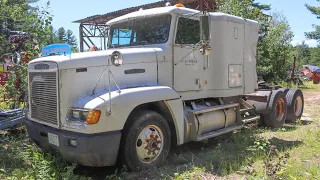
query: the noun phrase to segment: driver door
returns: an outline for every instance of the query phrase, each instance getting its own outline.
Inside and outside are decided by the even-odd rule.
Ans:
[[[179,17],[178,22],[174,47],[174,89],[181,92],[188,91],[201,90],[203,85],[203,81],[204,61],[206,57],[200,53],[200,46],[196,44],[200,43],[200,27],[199,20],[194,17],[184,18],[186,17]]]

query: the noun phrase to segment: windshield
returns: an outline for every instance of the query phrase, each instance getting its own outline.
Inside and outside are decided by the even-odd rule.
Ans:
[[[159,44],[167,42],[169,36],[171,17],[171,15],[161,15],[161,16],[142,18],[128,21],[112,25],[110,28],[110,34],[108,44],[108,48],[112,48],[129,46],[140,45],[155,44]]]

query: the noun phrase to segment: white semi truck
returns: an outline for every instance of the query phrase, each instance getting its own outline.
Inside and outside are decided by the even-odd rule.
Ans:
[[[69,55],[55,55],[38,58],[28,64],[29,92],[29,106],[27,128],[30,138],[43,149],[55,149],[68,161],[88,166],[111,166],[120,160],[129,169],[135,171],[163,165],[166,160],[170,147],[193,141],[200,141],[240,129],[247,123],[260,120],[264,125],[271,127],[280,127],[287,121],[293,122],[301,117],[304,106],[303,93],[298,89],[283,89],[259,88],[257,81],[256,66],[256,50],[259,34],[259,24],[255,21],[221,13],[203,13],[196,10],[186,8],[180,5],[141,10],[113,19],[106,24],[109,26],[108,49],[103,51],[77,53]]]

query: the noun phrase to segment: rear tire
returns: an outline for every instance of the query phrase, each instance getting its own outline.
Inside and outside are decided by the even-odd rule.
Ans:
[[[289,89],[287,88],[280,88],[277,90],[284,92],[286,95],[288,93]]]
[[[277,90],[272,92],[269,102],[267,106],[268,112],[267,114],[262,115],[263,122],[266,126],[270,127],[275,128],[283,126],[287,117],[287,104],[286,97],[284,92],[279,90]]]
[[[171,141],[171,135],[169,126],[165,118],[156,112],[147,110],[143,110],[138,112],[129,119],[132,123],[126,126],[123,131],[123,138],[121,142],[121,159],[123,164],[125,164],[128,169],[132,171],[139,171],[162,166],[165,162],[169,152]]]
[[[304,107],[304,99],[302,91],[298,89],[290,89],[287,94],[286,96],[288,113],[286,121],[289,122],[295,122],[299,119],[300,119],[303,113]]]

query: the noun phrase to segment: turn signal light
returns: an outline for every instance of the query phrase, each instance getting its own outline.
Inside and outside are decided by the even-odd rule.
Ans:
[[[175,5],[177,6],[175,7],[183,7],[185,6],[181,3],[179,3]]]
[[[95,124],[99,121],[101,113],[101,111],[99,110],[90,110],[87,117],[86,122],[88,124]]]

